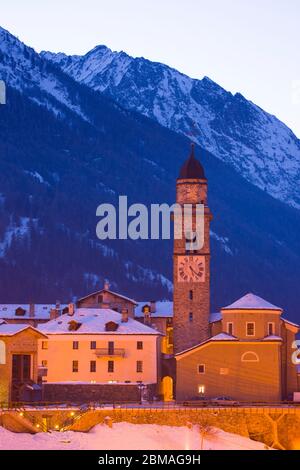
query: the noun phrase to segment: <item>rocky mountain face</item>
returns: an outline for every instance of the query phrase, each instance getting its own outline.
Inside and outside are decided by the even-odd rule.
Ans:
[[[300,209],[300,141],[286,125],[238,93],[233,95],[205,76],[202,80],[193,79],[161,63],[155,63],[143,58],[133,58],[122,52],[113,52],[105,46],[98,46],[83,56],[68,56],[62,53],[56,54],[44,51],[41,55],[57,65],[77,81],[111,97],[124,107],[142,113],[166,127],[189,137],[215,156],[229,164],[247,180],[276,198],[296,208]]]
[[[100,203],[109,202],[117,206],[119,195],[128,195],[128,203],[173,203],[175,199],[175,183],[179,168],[189,153],[190,141],[182,132],[175,132],[138,112],[127,109],[110,96],[76,80],[46,57],[37,53],[0,28],[0,78],[7,83],[7,104],[0,107],[0,302],[52,302],[58,299],[67,302],[73,297],[83,295],[102,286],[104,278],[109,278],[113,288],[139,300],[154,298],[172,298],[172,241],[150,240],[119,240],[99,241],[95,232],[97,222],[96,209]],[[232,165],[200,146],[196,146],[196,156],[202,160],[209,183],[209,203],[214,216],[212,224],[212,310],[218,309],[248,291],[252,291],[283,307],[291,319],[297,320],[298,296],[297,290],[300,273],[300,255],[298,235],[300,228],[300,211],[272,197],[244,178]]]

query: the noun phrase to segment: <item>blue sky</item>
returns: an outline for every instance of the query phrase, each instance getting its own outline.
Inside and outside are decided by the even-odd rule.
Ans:
[[[234,92],[240,91],[244,96],[281,119],[300,137],[300,0],[203,0],[45,0],[10,0],[0,5],[0,25],[19,37],[23,41],[38,51],[42,50],[61,51],[72,54],[83,54],[98,44],[104,44],[115,50],[123,50],[134,56],[141,56],[168,64],[193,77],[200,78],[206,75],[228,90]]]

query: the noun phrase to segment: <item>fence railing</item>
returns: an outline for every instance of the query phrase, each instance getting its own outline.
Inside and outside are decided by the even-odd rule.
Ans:
[[[49,410],[58,408],[62,410],[67,409],[75,409],[82,410],[85,408],[90,410],[102,408],[131,409],[167,409],[190,408],[225,408],[266,407],[300,407],[300,402],[287,401],[275,402],[239,402],[234,404],[218,403],[214,402],[190,401],[153,402],[121,401],[107,402],[109,401],[77,402],[54,402],[41,401],[37,402],[0,402],[0,411],[13,411],[26,412],[29,410],[49,409]]]

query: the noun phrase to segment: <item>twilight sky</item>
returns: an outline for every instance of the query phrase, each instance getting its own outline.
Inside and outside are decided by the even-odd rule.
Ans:
[[[149,59],[165,63],[195,78],[201,78],[205,75],[233,93],[237,91],[283,121],[300,137],[300,0],[115,0],[9,0],[0,4],[0,25],[19,37],[24,42],[38,51],[43,50],[60,51],[70,54],[84,54],[96,45],[104,44],[114,50],[123,50],[132,56],[143,56]]]

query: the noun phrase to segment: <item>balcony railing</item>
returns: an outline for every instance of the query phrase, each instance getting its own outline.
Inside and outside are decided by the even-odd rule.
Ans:
[[[98,357],[125,357],[125,349],[121,348],[116,348],[112,349],[106,348],[99,348],[95,349],[95,355]]]

